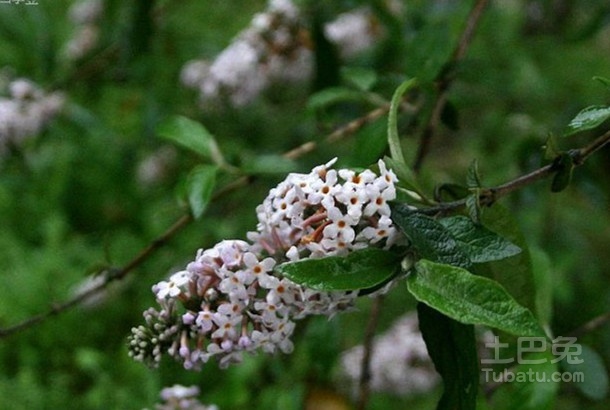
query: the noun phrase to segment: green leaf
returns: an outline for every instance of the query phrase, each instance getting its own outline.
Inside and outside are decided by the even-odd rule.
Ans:
[[[386,281],[394,275],[398,269],[401,257],[395,253],[375,248],[368,248],[350,253],[346,256],[333,256],[317,259],[306,259],[295,262],[285,263],[277,267],[278,272],[295,282],[309,288],[326,291],[335,291],[352,290],[372,288]]]
[[[607,397],[609,389],[609,384],[608,373],[603,359],[596,351],[585,345],[580,345],[582,350],[578,358],[583,363],[569,363],[565,359],[560,362],[563,371],[571,373],[574,379],[578,376],[582,375],[582,380],[578,382],[574,380],[575,387],[584,395],[592,400],[602,400]]]
[[[610,106],[591,106],[580,111],[577,115],[569,124],[566,131],[564,132],[564,136],[569,136],[579,132],[595,128],[596,127],[601,124],[609,118],[610,118]]]
[[[506,239],[498,235],[481,225],[474,223],[470,218],[463,216],[454,216],[456,217],[444,218],[438,221],[451,232],[452,236],[460,243],[462,249],[466,252],[472,263],[483,263],[491,261],[498,260],[513,256],[521,252],[521,249]]]
[[[441,122],[447,126],[450,130],[455,131],[459,130],[459,113],[454,103],[448,100],[442,109],[440,118]]]
[[[216,181],[216,173],[219,167],[208,165],[201,165],[194,168],[189,174],[187,178],[186,185],[189,206],[194,217],[196,219],[200,218],[203,214],[209,203]]]
[[[464,410],[475,409],[479,381],[478,360],[474,330],[473,326],[460,323],[446,316],[422,303],[418,303],[417,308],[419,325],[428,353],[434,364],[436,369],[443,379],[444,389],[443,394],[436,409],[455,409]]]
[[[159,125],[157,129],[157,134],[161,137],[166,139],[192,151],[220,166],[225,166],[226,164],[224,159],[213,136],[202,124],[182,116],[175,116],[166,120]]]
[[[492,396],[491,402],[493,410],[551,410],[560,385],[558,381],[553,381],[553,377],[557,377],[558,363],[553,363],[554,357],[551,353],[551,349],[547,349],[541,352],[528,353],[522,358],[531,361],[539,361],[535,363],[522,363],[508,369],[497,369],[490,367],[481,369],[483,382],[488,382],[492,385],[502,378],[505,380]]]
[[[553,166],[554,170],[556,171],[551,185],[551,191],[555,193],[563,191],[568,186],[571,181],[574,164],[573,157],[568,153],[563,153],[554,161]]]
[[[530,311],[517,303],[500,284],[490,279],[474,275],[462,268],[422,259],[415,264],[415,273],[410,275],[407,279],[408,288],[418,301],[422,302],[450,317],[463,323],[482,325],[499,329],[508,333],[520,336],[546,336]]]
[[[366,125],[357,132],[355,136],[356,141],[350,163],[366,165],[377,162],[387,148],[387,140],[385,132],[386,121],[378,120]]]
[[[453,237],[448,229],[434,219],[416,212],[414,212],[404,205],[400,204],[392,207],[392,218],[399,228],[409,239],[421,258],[423,258],[446,264],[468,268],[471,264],[470,259]]]
[[[406,164],[399,138],[397,121],[398,109],[401,103],[403,95],[417,84],[415,79],[410,79],[403,82],[395,91],[391,101],[388,122],[388,142],[392,159],[397,163],[406,166]]]

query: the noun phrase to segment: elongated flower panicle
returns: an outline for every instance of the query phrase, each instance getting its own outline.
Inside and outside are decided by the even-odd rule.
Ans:
[[[152,289],[161,310],[150,309],[145,312],[145,325],[133,329],[130,341],[130,355],[137,360],[156,366],[164,352],[181,361],[186,369],[198,369],[212,357],[217,358],[221,367],[241,361],[243,353],[256,351],[289,353],[294,349],[290,338],[294,330],[294,320],[313,314],[331,315],[352,307],[358,291],[324,292],[305,288],[274,272],[276,264],[310,258],[341,255],[371,246],[389,248],[403,239],[392,223],[388,202],[396,198],[396,175],[379,160],[379,175],[367,169],[359,173],[346,169],[333,170],[334,160],[316,167],[308,174],[293,173],[273,189],[257,209],[258,222],[256,231],[248,233],[249,242],[241,240],[225,240],[206,250],[200,249],[195,258],[185,269],[154,285]]]

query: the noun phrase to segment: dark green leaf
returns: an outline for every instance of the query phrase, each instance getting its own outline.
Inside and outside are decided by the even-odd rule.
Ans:
[[[608,373],[603,359],[596,351],[585,345],[581,345],[581,354],[575,357],[582,363],[570,363],[565,359],[560,362],[563,370],[570,373],[574,376],[576,374],[582,374],[582,381],[578,382],[574,380],[575,387],[588,398],[594,400],[603,400],[608,394],[609,386]]]
[[[568,186],[571,181],[574,165],[572,156],[568,153],[562,153],[557,159],[554,163],[553,166],[556,171],[552,181],[551,187],[551,191],[556,193],[564,190]]]
[[[419,213],[414,212],[404,205],[399,204],[392,207],[392,218],[403,233],[407,236],[418,253],[420,257],[446,264],[468,268],[471,264],[469,258],[453,237],[448,229],[434,219]]]
[[[452,236],[460,243],[461,247],[467,254],[472,263],[483,263],[496,260],[500,260],[517,254],[521,252],[520,248],[509,241],[489,230],[483,226],[475,223],[469,218],[464,216],[454,216],[456,217],[444,218],[438,221],[451,232]]]
[[[318,290],[331,291],[354,290],[371,288],[384,282],[394,275],[399,267],[401,256],[391,252],[375,248],[368,248],[350,253],[346,256],[333,256],[317,259],[306,259],[295,262],[287,263],[278,266],[277,271],[291,280],[306,287]]]
[[[225,162],[214,138],[206,128],[202,124],[182,116],[174,116],[161,123],[157,129],[157,134],[162,137],[194,152],[211,161],[220,166],[224,166]]]
[[[448,101],[443,107],[440,118],[442,123],[446,126],[451,130],[455,131],[459,130],[459,113],[456,107],[452,102]]]
[[[432,262],[428,260],[422,259],[415,264],[415,273],[407,277],[408,290],[420,301],[448,316],[463,323],[483,325],[495,328],[519,336],[544,336],[545,334],[530,311],[517,303],[500,284],[492,280],[472,274],[466,270],[455,266]]]
[[[601,124],[609,118],[610,118],[610,106],[591,106],[580,111],[577,115],[569,124],[566,131],[564,132],[564,136],[569,136],[579,132],[595,128],[596,127]]]
[[[479,381],[478,360],[474,330],[473,326],[460,323],[446,316],[422,303],[418,303],[417,309],[420,329],[430,357],[443,380],[444,388],[443,394],[436,409],[452,409],[467,410],[476,408],[476,399]]]
[[[186,184],[189,205],[192,213],[195,219],[201,217],[208,205],[215,186],[217,167],[208,165],[201,165],[193,169],[188,176]]]

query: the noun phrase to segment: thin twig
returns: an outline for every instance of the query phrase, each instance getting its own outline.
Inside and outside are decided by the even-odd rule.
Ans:
[[[487,206],[491,205],[500,198],[542,179],[546,178],[554,174],[557,170],[554,162],[498,186],[490,188],[482,189],[479,198],[481,206]],[[610,130],[589,144],[582,148],[570,151],[574,166],[581,166],[589,157],[610,142]],[[418,209],[416,212],[428,215],[445,215],[456,211],[465,207],[467,199],[465,198],[459,200],[448,202],[425,208]]]
[[[413,166],[414,171],[418,172],[421,168],[424,159],[428,153],[430,144],[440,120],[442,112],[447,102],[447,92],[454,78],[455,66],[463,59],[472,40],[474,33],[484,9],[489,0],[478,0],[474,5],[469,14],[463,31],[449,61],[447,62],[435,81],[437,90],[436,98],[432,106],[431,113],[421,135],[418,149]]]
[[[374,339],[375,332],[378,322],[382,304],[383,304],[383,295],[378,295],[373,301],[371,308],[367,325],[364,336],[363,345],[363,356],[361,365],[361,369],[359,381],[359,395],[356,408],[359,410],[363,410],[366,408],[370,394],[370,384],[371,374],[370,363],[373,355]]]
[[[99,273],[104,276],[104,280],[86,291],[75,295],[71,298],[61,303],[52,303],[48,310],[30,317],[14,325],[0,329],[0,339],[30,328],[52,317],[65,312],[104,290],[112,281],[122,279],[135,269],[141,265],[160,248],[162,247],[179,232],[194,220],[189,211],[180,217],[162,234],[151,242],[126,264],[120,268],[110,268]],[[363,126],[386,114],[389,108],[384,106],[374,110],[336,130],[326,137],[325,141],[329,143],[338,141],[352,134]],[[242,176],[216,192],[211,199],[212,202],[234,191],[251,183],[253,177],[247,176]],[[290,159],[296,159],[318,148],[319,144],[312,142],[307,142],[296,148],[287,152],[283,156]]]

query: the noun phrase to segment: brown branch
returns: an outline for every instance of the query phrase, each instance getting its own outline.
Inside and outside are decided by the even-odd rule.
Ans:
[[[557,170],[554,162],[500,185],[495,187],[482,189],[479,198],[481,205],[486,206],[492,205],[496,201],[502,197],[542,179],[546,178],[554,174]],[[608,131],[584,147],[570,151],[574,166],[580,166],[593,154],[610,142],[610,131]],[[445,215],[459,210],[465,207],[467,199],[464,198],[456,201],[441,203],[435,206],[420,209],[415,211],[427,215]]]
[[[35,326],[49,318],[60,314],[80,304],[86,300],[102,291],[113,281],[122,279],[135,269],[141,265],[160,248],[170,241],[174,236],[194,220],[189,211],[180,217],[162,234],[151,242],[126,264],[120,268],[111,268],[101,271],[99,275],[104,275],[104,280],[97,285],[61,303],[52,303],[50,308],[45,312],[30,317],[14,325],[0,329],[0,338],[6,337]],[[324,141],[330,143],[338,141],[352,134],[363,126],[379,118],[388,112],[389,105],[373,110],[361,117],[339,128],[327,136]],[[212,202],[234,191],[251,183],[253,178],[249,176],[242,176],[216,192],[211,199]],[[312,142],[307,142],[298,147],[283,154],[285,158],[296,159],[318,148],[319,144]]]
[[[361,365],[361,369],[359,381],[359,394],[356,408],[359,410],[363,410],[366,408],[370,394],[370,385],[371,373],[370,364],[373,354],[375,330],[377,326],[381,309],[383,302],[383,295],[379,295],[374,299],[369,316],[369,319],[365,331],[363,343],[363,356]]]
[[[463,31],[451,57],[439,74],[435,81],[437,92],[435,101],[433,103],[431,113],[421,135],[417,153],[413,165],[413,169],[416,173],[420,170],[424,160],[429,151],[430,143],[435,133],[439,123],[442,112],[445,107],[447,100],[447,92],[452,83],[455,66],[463,59],[472,40],[474,33],[484,9],[489,0],[477,0],[470,12]]]

